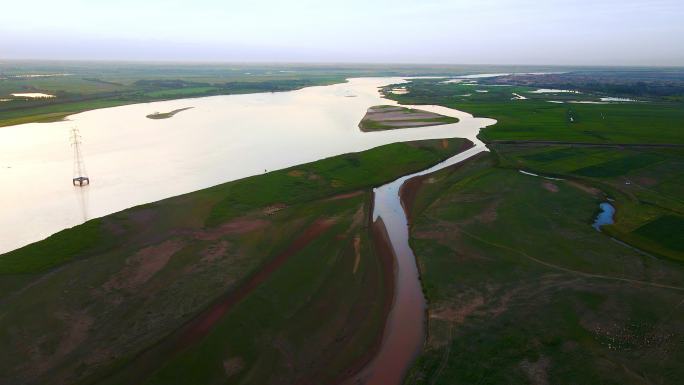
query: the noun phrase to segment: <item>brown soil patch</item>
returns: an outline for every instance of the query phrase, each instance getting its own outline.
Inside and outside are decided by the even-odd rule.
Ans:
[[[243,217],[235,219],[223,224],[216,228],[198,230],[190,233],[190,234],[194,239],[210,241],[216,240],[226,235],[235,234],[243,234],[264,228],[271,223],[267,220]]]
[[[485,303],[484,297],[481,295],[478,295],[459,306],[452,304],[431,311],[430,317],[449,321],[455,325],[463,324],[466,318],[482,307]]]
[[[347,230],[343,233],[337,234],[336,238],[341,240],[349,237],[356,231],[358,231],[359,227],[363,225],[365,217],[364,214],[364,205],[359,205],[355,213],[353,214],[351,223]]]
[[[428,177],[427,174],[423,176],[418,176],[410,179],[404,182],[400,188],[399,191],[402,206],[406,213],[407,221],[410,225],[412,218],[412,212],[413,204],[423,184]]]
[[[154,209],[148,208],[141,209],[136,209],[132,211],[129,215],[129,217],[134,223],[141,224],[147,223],[153,220],[157,215]]]
[[[393,302],[395,285],[395,265],[396,257],[385,226],[381,218],[376,221],[370,226],[370,232],[373,250],[381,262],[383,267],[384,285],[386,295],[383,299],[384,306],[383,311],[383,319],[387,319],[391,310]],[[358,384],[354,377],[363,371],[376,355],[380,349],[385,331],[385,326],[383,323],[383,329],[378,334],[371,348],[366,351],[363,355],[347,368],[344,374],[332,381],[332,384]]]
[[[104,218],[103,221],[103,225],[106,232],[116,237],[124,235],[126,232],[126,228],[122,225],[111,218]]]
[[[461,229],[461,225],[455,223],[443,221],[435,221],[428,227],[419,231],[411,231],[411,236],[417,239],[432,239],[440,241],[450,241],[460,239],[459,233]]]
[[[221,241],[211,245],[204,250],[202,254],[201,262],[207,263],[211,263],[224,256],[228,250],[229,242],[225,240]]]
[[[443,122],[415,120],[408,121],[404,120],[400,120],[398,121],[384,121],[381,123],[385,126],[396,128],[420,127],[424,127],[438,125],[447,124]]]
[[[56,318],[62,321],[66,327],[59,340],[55,351],[48,354],[43,349],[42,344],[46,342],[45,338],[41,338],[28,342],[26,346],[32,361],[26,363],[25,369],[31,373],[27,373],[30,378],[34,378],[59,365],[61,361],[87,339],[90,329],[94,321],[93,317],[82,311],[71,313],[63,312],[56,314]],[[62,381],[54,381],[58,383]]]
[[[244,360],[239,357],[235,357],[223,361],[224,371],[227,377],[231,377],[237,374],[243,370],[245,365]]]
[[[421,110],[413,110],[405,109],[401,107],[381,109],[376,109],[372,107],[368,109],[364,119],[372,120],[372,121],[385,123],[386,122],[407,120],[430,119],[443,117],[445,116]]]
[[[484,210],[477,215],[472,218],[474,220],[483,223],[490,223],[494,222],[498,218],[497,209],[501,201],[499,200],[493,202],[486,206]]]
[[[272,341],[272,344],[281,355],[288,369],[293,370],[295,367],[295,360],[296,352],[294,348],[291,343],[284,339],[279,337]]]
[[[537,361],[532,363],[526,359],[520,363],[520,368],[527,374],[528,378],[533,385],[549,385],[548,370],[551,362],[549,358],[542,355]]]
[[[641,176],[643,177],[638,177],[633,179],[633,181],[640,185],[645,186],[653,186],[657,184],[659,182],[654,178],[649,177]]]
[[[288,207],[286,204],[281,203],[277,203],[266,207],[262,210],[263,214],[268,215],[272,215]]]
[[[65,356],[79,346],[87,338],[89,330],[94,321],[93,317],[82,311],[80,311],[75,313],[63,315],[59,317],[69,326],[67,332],[62,339],[56,352],[52,359]]]
[[[503,294],[495,305],[495,306],[488,309],[487,312],[491,317],[496,317],[504,313],[508,308],[511,298],[520,290],[516,289],[515,290],[509,291]]]
[[[559,191],[559,187],[555,184],[547,181],[543,181],[542,184],[543,188],[553,193],[557,193]]]
[[[375,106],[369,108],[359,125],[362,131],[369,131],[382,130],[382,128],[367,128],[373,124],[378,124],[386,127],[397,128],[442,125],[449,123],[433,120],[440,118],[447,118],[446,116],[426,111],[414,109],[410,109],[399,106]]]
[[[412,218],[413,205],[422,185],[425,183],[434,183],[433,174],[428,174],[426,175],[418,176],[405,181],[403,185],[400,188],[399,193],[402,206],[407,214],[407,220],[410,225]],[[471,141],[466,141],[461,148],[461,152],[473,147],[474,145]],[[463,166],[466,162],[461,162],[447,168],[447,170],[454,171]],[[482,155],[476,155],[469,159],[474,159]],[[448,147],[448,140],[446,144]]]
[[[336,195],[332,197],[326,199],[323,201],[331,201],[347,199],[361,195],[365,192],[361,190],[358,191],[355,191],[347,193]]]
[[[182,249],[185,245],[184,241],[177,239],[171,239],[154,246],[150,246],[139,250],[132,256],[127,258],[125,267],[102,286],[105,290],[122,289],[132,290],[138,288],[146,282],[166,265],[173,254]]]
[[[236,290],[227,295],[224,299],[201,314],[185,327],[181,335],[177,349],[181,349],[206,336],[216,322],[218,322],[234,305],[242,300],[264,281],[269,278],[272,273],[280,267],[292,256],[304,248],[312,241],[329,229],[335,223],[334,219],[327,218],[317,220],[297,238],[282,252],[270,261],[259,271],[251,277],[242,285]]]
[[[361,256],[361,250],[360,246],[361,244],[361,240],[360,235],[356,235],[354,238],[354,242],[355,260],[353,268],[353,274],[355,274],[356,273],[360,262]]]
[[[177,353],[192,345],[206,337],[216,323],[231,309],[250,294],[267,279],[290,258],[334,225],[335,220],[330,218],[322,218],[317,220],[307,228],[284,250],[269,261],[258,271],[250,277],[235,290],[231,290],[218,302],[208,308],[178,330],[172,335],[137,356],[126,369],[127,382],[136,383],[142,382],[150,372],[156,369],[158,357],[168,352]]]
[[[287,173],[288,176],[297,177],[301,177],[307,174],[305,173],[307,172],[300,170],[292,170]]]
[[[598,189],[593,187],[588,186],[576,181],[567,180],[566,183],[567,183],[572,186],[593,196],[597,196],[601,195],[601,190]]]

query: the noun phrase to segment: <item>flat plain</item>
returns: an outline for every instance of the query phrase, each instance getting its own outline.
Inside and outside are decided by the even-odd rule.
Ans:
[[[490,151],[439,172],[410,180],[401,191],[423,290],[428,303],[426,344],[404,381],[408,384],[676,384],[684,375],[684,200],[684,74],[673,70],[571,69],[560,75],[507,75],[490,78],[418,79],[383,88],[384,95],[404,105],[443,105],[499,121],[479,134]],[[372,188],[434,164],[467,148],[467,140],[452,139],[396,144],[272,172],[134,208],[93,220],[0,257],[0,353],[9,358],[0,362],[0,382],[92,384],[172,383],[337,383],[359,371],[376,351],[393,297],[393,256],[382,224],[371,222]],[[71,67],[65,69],[43,68],[44,73],[70,72],[78,75],[17,79],[25,68],[14,68],[0,84],[0,94],[19,91],[54,93],[57,100],[18,100],[0,103],[0,125],[59,118],[72,112],[127,103],[241,92],[269,92],[343,81],[346,76],[415,75],[448,75],[481,72],[517,72],[511,68],[296,68],[282,73],[275,67],[130,67],[118,74],[113,68]],[[598,231],[591,226],[603,202],[616,207],[615,221]],[[442,124],[452,122],[402,109],[409,119]],[[366,120],[365,130],[403,128]]]

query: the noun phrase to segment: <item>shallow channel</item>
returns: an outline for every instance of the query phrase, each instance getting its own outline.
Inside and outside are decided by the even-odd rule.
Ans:
[[[374,189],[374,220],[382,219],[388,234],[396,257],[395,288],[392,307],[385,325],[385,330],[379,352],[366,368],[350,380],[348,384],[387,385],[400,385],[407,371],[422,348],[425,338],[425,316],[426,304],[420,283],[420,277],[415,256],[409,244],[409,229],[406,212],[400,201],[400,190],[402,185],[411,178],[431,173],[464,161],[481,152],[487,150],[483,143],[478,140],[476,134],[467,136],[474,146],[428,169],[402,177],[392,182]],[[459,112],[447,111],[440,107],[440,114],[452,116]],[[428,110],[425,106],[420,106],[421,109]]]

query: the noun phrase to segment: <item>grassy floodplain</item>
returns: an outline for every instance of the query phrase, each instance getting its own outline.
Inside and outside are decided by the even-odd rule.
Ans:
[[[681,302],[684,291],[684,257],[681,240],[684,235],[684,146],[683,106],[678,97],[642,95],[636,103],[602,103],[600,98],[612,96],[580,88],[578,93],[534,94],[535,88],[512,84],[445,84],[438,80],[416,80],[404,85],[409,93],[389,96],[402,103],[443,105],[498,119],[498,124],[484,129],[480,136],[492,151],[463,164],[410,182],[403,195],[411,211],[411,244],[419,264],[424,292],[428,301],[428,341],[405,382],[411,384],[486,384],[515,383],[550,384],[676,384],[684,375],[684,307]],[[591,227],[600,203],[609,200],[616,208],[615,222],[598,232]],[[522,174],[520,170],[542,175],[538,177]]]
[[[497,166],[496,157],[484,153],[476,159],[412,182],[414,198],[411,204],[411,245],[418,259],[424,291],[429,303],[428,338],[424,352],[414,366],[406,382],[417,384],[634,384],[651,383],[674,384],[684,375],[682,360],[684,356],[684,309],[681,305],[684,294],[684,265],[680,262],[646,255],[613,241],[590,226],[603,193],[574,180],[552,180],[521,174],[517,170]]]
[[[604,230],[621,240],[655,255],[684,260],[681,247],[671,239],[684,232],[684,208],[680,197],[684,191],[684,103],[665,98],[643,97],[640,102],[595,104],[570,103],[574,101],[597,101],[601,95],[585,91],[581,93],[537,94],[531,93],[537,88],[480,84],[445,84],[440,80],[413,80],[405,85],[409,93],[389,96],[403,103],[418,104],[439,104],[495,118],[499,123],[484,130],[479,136],[497,156],[501,166],[581,181],[605,193],[617,205],[617,223]],[[514,93],[528,97],[523,101],[513,97]],[[671,230],[660,232],[651,229],[666,227]],[[561,99],[564,103],[549,103]]]
[[[684,148],[620,147],[544,146],[512,146],[493,144],[502,166],[527,170],[577,181],[605,194],[616,208],[615,224],[603,227],[603,232],[651,254],[684,262],[684,250],[681,238],[684,233],[684,202],[681,197],[684,190]]]
[[[372,187],[427,167],[460,151],[467,141],[456,139],[393,144],[356,154],[349,154],[245,179],[116,213],[53,235],[47,239],[0,256],[0,351],[5,358],[0,363],[1,383],[105,384],[136,383],[162,384],[213,383],[333,383],[370,358],[381,334],[389,304],[392,259],[377,252],[383,242],[369,226]]]

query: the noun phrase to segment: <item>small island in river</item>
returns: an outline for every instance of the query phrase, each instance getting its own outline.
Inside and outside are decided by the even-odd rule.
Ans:
[[[146,117],[150,119],[165,119],[173,117],[176,114],[183,111],[194,108],[192,107],[187,107],[178,109],[168,112],[164,113],[156,112],[152,114],[147,115]]]
[[[359,124],[359,128],[364,132],[386,130],[402,128],[430,126],[457,123],[459,119],[421,110],[389,105],[372,106],[368,109],[366,114]]]

